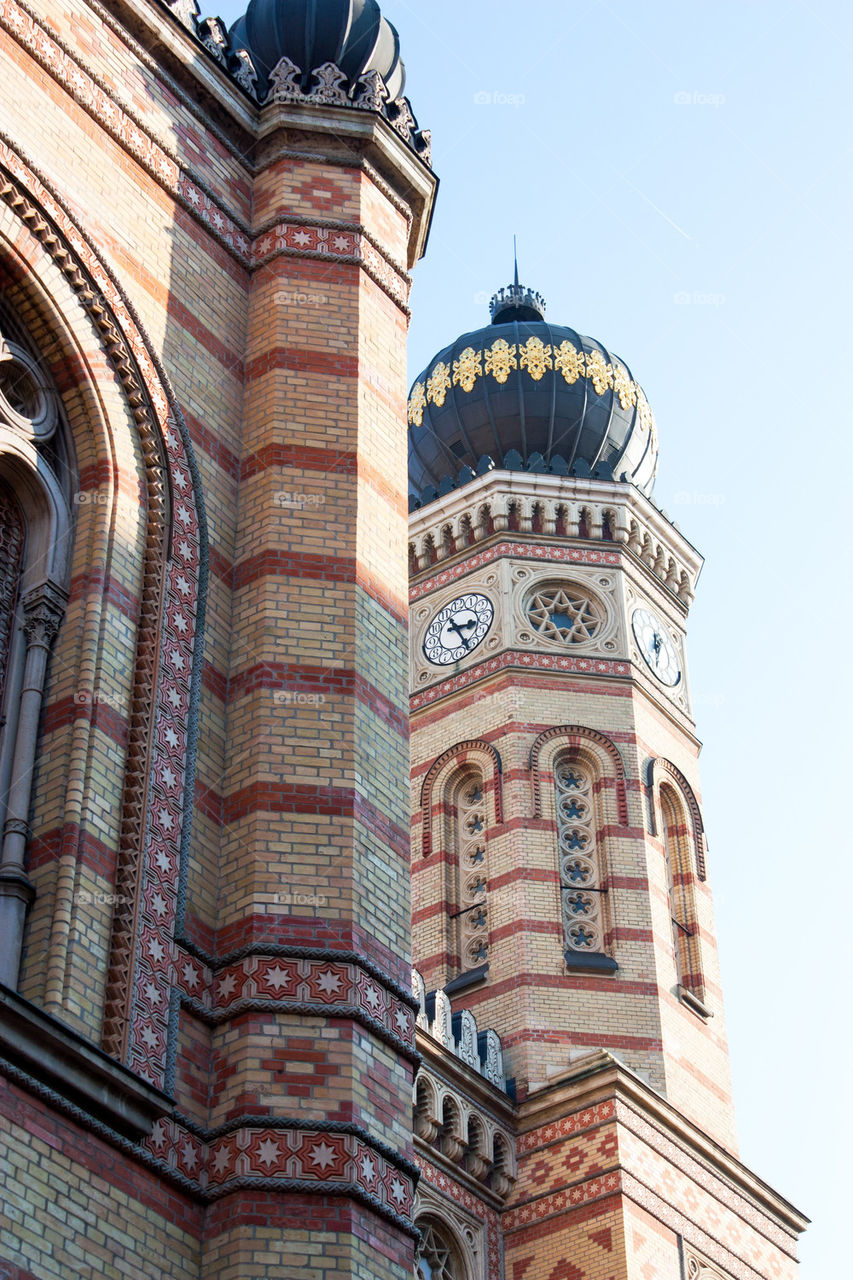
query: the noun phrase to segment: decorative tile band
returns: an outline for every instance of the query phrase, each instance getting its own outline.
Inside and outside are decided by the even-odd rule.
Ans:
[[[412,282],[407,273],[398,267],[375,246],[362,229],[356,226],[345,227],[283,222],[264,231],[254,243],[252,251],[252,266],[258,267],[280,255],[290,255],[353,264],[363,267],[375,282],[403,307],[407,307]]]
[[[425,706],[468,687],[478,681],[510,668],[519,668],[535,671],[553,671],[562,674],[578,674],[625,678],[631,676],[631,664],[626,662],[589,658],[575,658],[510,650],[506,651],[424,691],[413,695],[410,702],[412,711],[416,711]]]
[[[178,1122],[166,1119],[158,1121],[144,1146],[167,1167],[194,1183],[209,1201],[261,1183],[286,1190],[288,1183],[309,1183],[329,1194],[346,1194],[346,1188],[357,1187],[367,1197],[397,1217],[409,1219],[414,1205],[415,1180],[412,1173],[399,1167],[364,1134],[342,1131],[355,1126],[304,1128],[291,1126],[284,1120],[274,1126],[259,1122],[258,1128],[246,1126],[206,1140]]]
[[[615,1102],[607,1101],[565,1117],[558,1121],[520,1135],[518,1142],[518,1153],[522,1155],[550,1144],[593,1128],[614,1118],[616,1113]]]
[[[622,1172],[615,1171],[571,1186],[552,1194],[540,1197],[505,1213],[503,1217],[504,1234],[508,1234],[593,1201],[619,1192],[622,1187]]]
[[[246,956],[213,973],[212,969],[178,947],[172,979],[183,997],[204,1016],[218,1023],[245,1010],[246,1006],[259,1010],[281,1011],[285,1006],[313,1006],[316,1011],[348,1017],[361,1015],[368,1025],[382,1030],[392,1043],[415,1055],[415,1018],[413,1010],[385,985],[356,964],[326,959],[295,958],[255,954]]]

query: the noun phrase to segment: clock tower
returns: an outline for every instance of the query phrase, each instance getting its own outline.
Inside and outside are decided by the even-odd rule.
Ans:
[[[715,1177],[728,1178],[738,1162],[729,1070],[685,638],[702,557],[651,499],[659,449],[655,422],[644,392],[627,365],[596,341],[545,320],[545,301],[516,282],[492,299],[492,325],[461,337],[437,356],[413,385],[409,401],[414,957],[428,991],[445,989],[457,1018],[465,1008],[499,1033],[519,1112],[519,1179],[504,1223],[508,1276],[551,1277],[543,1237],[530,1249],[534,1219],[564,1258],[596,1248],[573,1206],[604,1197],[624,1243],[645,1213],[657,1220],[654,1246],[668,1262],[649,1274],[679,1276],[691,1238],[697,1266],[732,1249],[713,1222],[662,1205],[648,1126],[665,1128],[674,1164],[701,1145],[718,1153]],[[635,1180],[647,1184],[648,1197],[607,1198],[607,1188],[579,1175],[611,1169],[613,1193]],[[643,1120],[602,1136],[595,1118],[616,1118],[627,1091]],[[755,1271],[789,1274],[792,1263],[770,1251]],[[681,1173],[673,1173],[673,1198],[686,1208],[692,1195]],[[566,1148],[569,1135],[594,1129],[593,1149]],[[613,1275],[613,1259],[602,1257],[584,1276]],[[647,1246],[626,1246],[626,1265]]]

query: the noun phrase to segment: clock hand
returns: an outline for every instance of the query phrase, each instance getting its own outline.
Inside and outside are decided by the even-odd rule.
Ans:
[[[469,642],[468,639],[454,619],[449,624],[450,630],[455,631],[463,645],[464,645],[467,650]]]

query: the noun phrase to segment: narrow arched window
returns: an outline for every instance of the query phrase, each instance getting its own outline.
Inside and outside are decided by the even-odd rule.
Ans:
[[[460,973],[466,973],[486,965],[489,957],[489,936],[486,793],[483,776],[479,771],[467,770],[450,785],[451,848],[454,854],[455,872],[455,906],[452,914],[453,926],[453,946]]]
[[[670,909],[673,933],[673,949],[680,986],[701,1001],[705,997],[691,860],[692,836],[684,805],[672,786],[661,786],[659,794],[665,855],[667,867]]]
[[[69,470],[61,426],[58,396],[36,354],[30,350],[20,326],[4,312],[0,312],[0,982],[14,988],[17,984],[26,915],[35,893],[26,869],[31,795],[49,653],[65,612],[70,542]],[[6,337],[12,331],[19,342]]]
[[[558,759],[555,768],[556,804],[562,915],[567,962],[606,968],[615,967],[606,955],[608,929],[606,911],[607,886],[596,811],[597,807],[596,777],[592,766],[579,756],[571,753]]]

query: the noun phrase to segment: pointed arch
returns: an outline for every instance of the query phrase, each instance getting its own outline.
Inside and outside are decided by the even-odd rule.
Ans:
[[[91,927],[106,939],[109,975],[102,999],[104,1047],[156,1086],[166,1088],[171,980],[168,959],[179,913],[180,875],[189,834],[192,799],[195,709],[199,691],[205,575],[205,527],[199,481],[186,429],[163,372],[129,301],[46,180],[0,135],[0,265],[25,327],[47,354],[48,367],[64,394],[80,472],[69,615],[78,594],[75,642],[68,670],[75,673],[68,697],[49,708],[66,728],[66,752],[79,771],[60,799],[60,825],[43,852],[52,878],[49,893],[43,894],[41,932],[50,936],[40,999],[49,1012],[70,1018],[65,1002],[75,929],[78,937],[90,926],[77,887],[86,850],[85,799],[94,789],[93,760],[99,723],[108,719],[97,699],[103,620],[119,595],[135,649],[132,677],[117,716],[119,743],[111,758],[121,760],[121,825],[110,847],[118,905],[114,922],[102,911]],[[120,520],[128,522],[121,545],[132,550],[135,591],[124,592],[118,562],[111,559]],[[79,1026],[91,1038],[92,1025]]]

